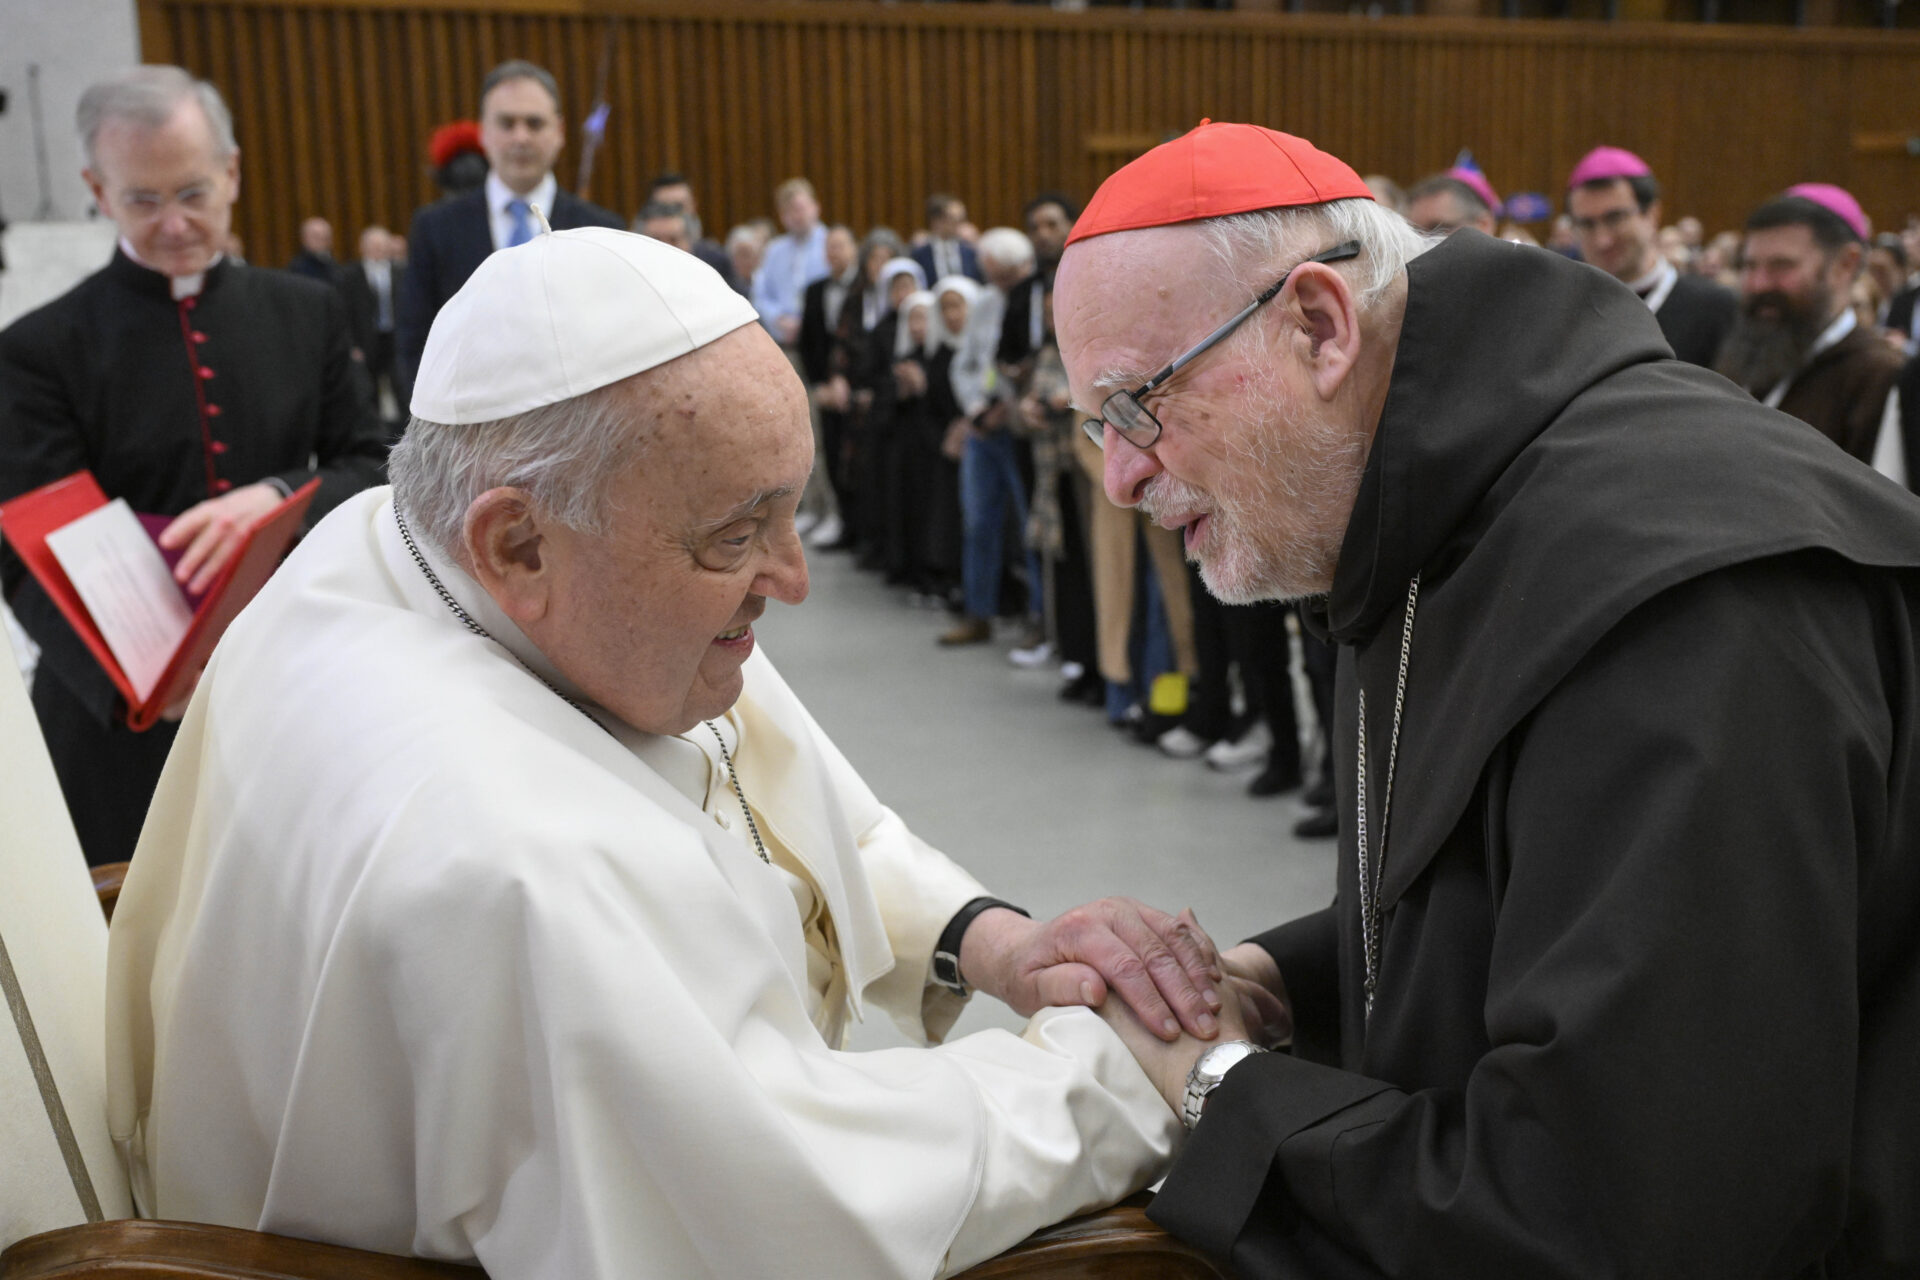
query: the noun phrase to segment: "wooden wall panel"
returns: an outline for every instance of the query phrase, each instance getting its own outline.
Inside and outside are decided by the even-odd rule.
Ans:
[[[520,55],[549,66],[560,79],[572,134],[559,170],[574,186],[585,118],[604,63],[613,113],[589,191],[596,201],[631,214],[653,172],[678,168],[693,177],[709,232],[770,211],[771,187],[794,173],[813,177],[830,218],[906,231],[921,225],[923,196],[937,188],[962,195],[980,225],[1014,220],[1029,194],[1053,186],[1081,198],[1129,155],[1206,117],[1257,121],[1305,135],[1359,167],[1411,183],[1470,146],[1498,189],[1557,192],[1572,161],[1602,140],[1641,151],[1666,183],[1668,217],[1693,212],[1713,228],[1735,226],[1756,201],[1794,181],[1821,179],[1849,185],[1883,227],[1920,208],[1920,163],[1905,147],[1920,130],[1920,35],[1418,18],[1365,21],[1300,15],[1155,11],[1064,14],[1033,7],[619,0],[138,0],[146,58],[177,61],[220,85],[234,107],[246,178],[237,222],[256,262],[285,261],[304,215],[333,220],[344,252],[370,221],[404,229],[414,209],[434,197],[424,146],[435,125],[473,112],[480,79],[494,62]]]

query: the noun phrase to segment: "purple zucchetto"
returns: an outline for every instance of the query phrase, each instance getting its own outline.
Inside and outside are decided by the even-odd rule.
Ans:
[[[1822,206],[1840,217],[1862,242],[1870,239],[1870,224],[1860,204],[1847,190],[1834,184],[1820,183],[1801,183],[1788,188],[1784,195],[1805,199]]]
[[[1572,190],[1588,183],[1651,176],[1651,169],[1639,156],[1622,148],[1602,145],[1588,152],[1574,167],[1568,179],[1568,189]]]

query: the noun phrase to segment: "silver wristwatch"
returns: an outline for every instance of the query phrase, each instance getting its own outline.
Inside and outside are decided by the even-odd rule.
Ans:
[[[1262,1047],[1249,1041],[1239,1040],[1213,1046],[1201,1054],[1188,1074],[1181,1113],[1186,1128],[1193,1129],[1199,1121],[1207,1098],[1222,1081],[1230,1069],[1251,1055],[1266,1051]]]

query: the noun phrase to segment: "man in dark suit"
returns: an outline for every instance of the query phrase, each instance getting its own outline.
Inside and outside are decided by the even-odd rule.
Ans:
[[[1051,283],[1068,235],[1078,215],[1078,208],[1068,197],[1056,192],[1044,192],[1029,202],[1023,214],[1027,233],[1035,253],[1034,272],[1009,290],[996,357],[1002,367],[1002,375],[1017,380],[1024,376],[1026,362],[1037,352],[1043,332],[1039,321],[1042,296]]]
[[[967,219],[965,203],[950,194],[938,193],[927,197],[928,241],[913,249],[910,255],[920,266],[930,288],[946,276],[963,275],[983,284],[985,279],[973,247],[959,238],[960,229]]]
[[[1585,155],[1570,174],[1567,204],[1583,259],[1616,277],[1645,301],[1679,360],[1710,368],[1734,320],[1737,302],[1730,292],[1700,277],[1682,274],[1660,253],[1657,241],[1661,223],[1660,186],[1643,160],[1622,148],[1602,146]]]
[[[360,234],[358,263],[342,267],[337,281],[346,298],[355,347],[362,353],[377,396],[384,378],[398,408],[402,425],[409,396],[405,381],[398,377],[395,356],[395,334],[399,293],[406,267],[395,260],[394,238],[386,228],[374,224]]]
[[[848,433],[852,410],[851,382],[862,347],[859,268],[856,239],[849,228],[837,224],[828,231],[824,249],[829,274],[807,285],[803,297],[797,346],[802,370],[812,398],[819,411],[822,445],[819,466],[824,470],[842,516],[840,534],[826,543],[824,549],[847,549],[859,524],[856,508],[859,495],[851,491],[848,461]]]
[[[333,228],[325,218],[311,217],[302,222],[300,230],[301,249],[289,260],[287,270],[325,284],[337,283],[338,265],[333,256]]]
[[[559,190],[552,169],[565,141],[565,128],[556,81],[548,71],[530,62],[515,59],[493,69],[483,83],[480,105],[482,144],[492,169],[481,189],[418,210],[409,237],[409,267],[401,289],[396,334],[400,375],[410,383],[435,315],[491,252],[528,241],[539,229],[535,208],[555,230],[592,226],[626,229],[618,215]]]

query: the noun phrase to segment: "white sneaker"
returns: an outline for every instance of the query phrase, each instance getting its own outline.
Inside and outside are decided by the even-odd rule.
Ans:
[[[837,542],[844,532],[844,524],[838,515],[829,515],[815,525],[807,539],[809,547],[818,549],[825,548]]]
[[[1199,756],[1208,749],[1210,743],[1181,724],[1161,734],[1156,741],[1157,748],[1167,756],[1177,759],[1192,759]]]
[[[1205,751],[1207,765],[1215,770],[1232,771],[1253,768],[1262,764],[1272,749],[1272,734],[1265,721],[1257,721],[1237,742],[1220,741]]]
[[[1071,682],[1080,679],[1086,670],[1083,664],[1072,661],[1062,662],[1059,674],[1065,682]]]
[[[1027,669],[1035,669],[1046,665],[1053,657],[1053,646],[1050,641],[1043,639],[1028,647],[1012,649],[1009,653],[1009,661],[1015,666]]]

